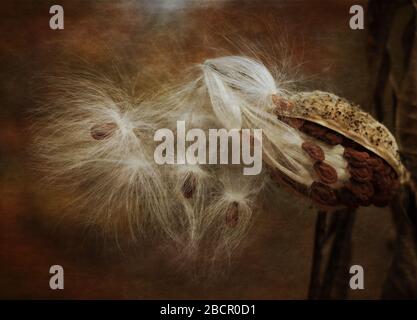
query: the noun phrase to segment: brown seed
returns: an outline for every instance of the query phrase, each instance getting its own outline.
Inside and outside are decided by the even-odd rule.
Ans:
[[[338,198],[341,203],[346,206],[350,208],[356,208],[359,206],[360,202],[360,200],[356,197],[354,193],[346,187],[342,187],[342,188],[338,190]]]
[[[371,204],[373,195],[374,195],[374,188],[371,182],[360,183],[353,180],[347,186],[348,189],[359,199],[360,205],[364,206],[368,206]]]
[[[366,166],[369,164],[367,162],[369,158],[369,154],[366,152],[358,151],[351,148],[345,148],[343,156],[349,163],[351,165],[357,167],[361,167]]]
[[[326,135],[327,129],[317,124],[310,122],[305,122],[303,126],[299,129],[302,131],[307,134],[316,138],[320,139]]]
[[[332,206],[336,206],[338,203],[338,201],[336,193],[332,188],[327,185],[316,181],[311,184],[310,189],[310,195],[312,199],[319,203],[323,205]]]
[[[319,177],[321,181],[327,184],[332,184],[336,182],[337,182],[337,178],[338,178],[336,170],[333,167],[326,163],[319,161],[317,161],[314,165],[314,169],[316,173]]]
[[[188,199],[192,197],[195,191],[197,183],[195,176],[192,174],[188,174],[182,186],[182,192],[184,196],[184,197]]]
[[[384,166],[384,164],[382,160],[380,158],[376,157],[372,157],[368,159],[366,161],[369,167],[375,172],[375,171],[379,171],[383,170]]]
[[[352,178],[358,182],[366,182],[371,180],[373,176],[372,169],[366,166],[361,167],[357,167],[353,166],[349,163],[348,170]]]
[[[350,186],[350,190],[359,198],[363,197],[368,198],[373,196],[374,192],[374,188],[372,184],[373,183],[368,182],[360,183],[356,181],[352,180],[349,185]]]
[[[378,172],[374,172],[372,181],[374,185],[378,191],[385,191],[391,189],[391,186],[392,180],[389,175],[385,174],[382,172],[376,171]]]
[[[280,116],[279,119],[295,129],[300,129],[303,125],[304,124],[304,120],[303,119]]]
[[[312,142],[304,142],[302,145],[302,149],[313,159],[317,161],[322,161],[325,159],[325,155],[322,149],[317,145]]]
[[[118,126],[114,123],[107,123],[103,124],[97,124],[93,126],[90,130],[90,133],[92,137],[96,140],[103,140],[108,138],[113,134],[117,127]]]
[[[322,140],[331,145],[337,145],[342,143],[343,139],[344,138],[340,135],[334,132],[329,132],[331,131],[327,132],[326,133],[322,139]]]
[[[292,127],[296,129],[300,129],[303,125],[304,124],[304,120],[303,119],[295,118],[290,118],[288,124]]]
[[[239,218],[239,213],[238,204],[235,200],[229,207],[226,213],[226,222],[227,226],[232,228],[236,226],[238,222]]]
[[[291,102],[278,95],[274,94],[272,96],[272,101],[275,105],[277,108],[276,112],[274,113],[279,114],[286,113],[292,110],[293,108],[293,106]]]

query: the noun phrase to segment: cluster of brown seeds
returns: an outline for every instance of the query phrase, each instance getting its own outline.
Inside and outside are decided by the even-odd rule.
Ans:
[[[345,147],[344,157],[349,163],[348,168],[351,178],[343,191],[352,193],[355,197],[355,201],[354,206],[360,205],[365,206],[372,204],[379,206],[385,206],[389,204],[399,186],[399,181],[397,175],[390,165],[381,158],[373,153],[363,149],[349,147]]]
[[[343,184],[343,186],[336,189],[331,186],[338,181],[337,171],[332,166],[325,162],[325,155],[322,149],[316,144],[312,142],[304,142],[301,147],[313,161],[313,167],[319,181],[313,182],[307,193],[313,200],[322,205],[327,206],[336,206],[341,205],[349,207],[368,206],[372,204],[379,206],[385,206],[389,204],[399,186],[399,180],[396,173],[388,163],[378,156],[355,142],[330,129],[315,123],[305,120],[279,116],[280,119],[289,125],[309,135],[330,145],[336,145],[341,144],[345,149],[343,156],[348,163],[347,169],[350,175],[349,181]],[[286,182],[289,178],[284,179],[280,178]]]
[[[379,149],[384,155],[383,158],[387,160],[391,165],[395,165],[397,172],[403,171],[397,144],[394,137],[385,126],[374,119],[369,113],[365,112],[358,106],[338,96],[328,92],[318,91],[302,92],[294,94],[289,98],[289,102],[293,107],[290,113],[290,117],[306,119],[315,122],[325,123],[326,128],[330,127],[337,132],[344,132],[346,136],[351,137],[355,141],[362,141],[359,143],[367,148]],[[277,112],[285,115],[277,105]],[[401,172],[400,180],[406,179]],[[327,138],[332,138],[329,133]],[[346,143],[345,138],[343,143]]]

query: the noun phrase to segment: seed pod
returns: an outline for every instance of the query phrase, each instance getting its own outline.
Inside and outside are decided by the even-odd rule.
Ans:
[[[336,170],[331,166],[328,164],[321,161],[317,161],[314,165],[314,169],[321,181],[327,184],[332,184],[337,182],[337,178],[338,178]]]
[[[226,215],[226,223],[228,227],[234,228],[238,224],[239,218],[239,206],[237,202],[235,200],[229,207],[227,210]]]
[[[296,93],[290,97],[294,107],[291,112],[291,117],[300,118],[309,122],[313,122],[346,137],[343,141],[342,145],[350,145],[358,150],[369,152],[383,159],[396,172],[401,183],[409,183],[409,174],[403,165],[400,158],[398,150],[398,146],[394,137],[385,126],[377,121],[368,113],[361,110],[359,106],[353,104],[346,100],[331,93],[318,91]],[[361,147],[357,149],[355,145]]]
[[[98,140],[103,140],[108,138],[113,134],[117,127],[118,126],[114,123],[107,123],[103,124],[97,124],[93,126],[90,130],[90,133],[93,139]]]
[[[328,206],[336,206],[338,203],[338,201],[336,193],[332,188],[325,184],[320,182],[319,182],[314,181],[311,185],[310,190],[310,194],[311,198],[320,204]]]
[[[326,158],[325,157],[324,153],[320,146],[317,145],[312,142],[305,142],[302,144],[302,148],[313,160],[318,161],[322,161]]]
[[[345,148],[343,156],[349,166],[345,167],[345,161],[339,161],[340,148],[323,147],[324,155],[309,145],[302,145],[302,149],[315,161],[314,169],[323,185],[339,183],[344,184],[349,173],[352,183],[345,185],[336,192],[340,203],[350,207],[356,207],[360,205],[369,205],[371,201],[380,204],[384,204],[391,199],[400,183],[404,184],[409,182],[409,174],[403,165],[400,158],[397,144],[394,137],[384,125],[375,120],[372,116],[346,100],[330,93],[319,91],[294,93],[290,98],[292,105],[291,112],[284,115],[280,114],[280,120],[290,123],[288,118],[305,120],[299,130],[305,134],[322,141],[329,145],[341,145]],[[302,178],[298,177],[297,183],[301,185],[311,185],[311,175],[307,174],[308,168],[304,169]],[[317,191],[315,196],[311,193],[319,203],[321,193]],[[313,189],[321,191],[324,187],[317,187],[315,184]],[[308,162],[303,159],[301,163],[305,166]],[[333,165],[327,167],[323,160]],[[337,173],[343,172],[343,176],[337,177]],[[321,200],[321,204],[327,201]],[[374,193],[371,197],[372,189]]]

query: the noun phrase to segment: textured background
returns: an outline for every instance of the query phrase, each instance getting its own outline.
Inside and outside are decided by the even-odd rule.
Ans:
[[[237,1],[167,1],[61,1],[65,11],[65,30],[55,31],[49,29],[49,8],[54,1],[6,1],[1,2],[0,43],[0,86],[1,94],[0,123],[0,298],[159,298],[302,299],[308,296],[316,214],[311,210],[301,210],[292,206],[289,200],[277,204],[272,195],[256,220],[240,259],[233,263],[228,277],[203,284],[187,281],[187,275],[174,272],[172,265],[163,259],[163,254],[149,246],[137,249],[127,246],[121,253],[114,244],[92,235],[73,224],[59,223],[59,194],[45,194],[32,167],[28,149],[30,120],[26,115],[35,105],[33,91],[39,76],[64,60],[81,60],[95,67],[109,69],[116,59],[128,76],[138,73],[136,88],[151,89],[166,80],[166,74],[174,75],[189,65],[220,54],[237,51],[225,38],[234,43],[243,40],[255,43],[259,49],[274,57],[276,43],[285,43],[296,61],[303,62],[298,69],[309,80],[307,86],[332,91],[362,105],[366,110],[372,110],[372,82],[367,30],[350,30],[349,25],[349,7],[354,4],[367,5],[366,1],[353,0]],[[351,244],[351,264],[361,264],[365,270],[365,291],[347,291],[347,298],[379,298],[392,257],[395,228],[389,211],[371,207],[357,211],[355,216]],[[59,264],[65,268],[65,291],[49,290],[49,266]],[[347,275],[348,265],[341,268]]]

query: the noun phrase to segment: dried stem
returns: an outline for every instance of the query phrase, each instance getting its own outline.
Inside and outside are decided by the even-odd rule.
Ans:
[[[347,297],[347,286],[349,273],[348,268],[351,258],[351,238],[355,214],[355,210],[349,209],[344,209],[329,213],[320,211],[317,216],[312,267],[308,299],[342,299]],[[327,256],[325,253],[327,247],[331,246]]]

